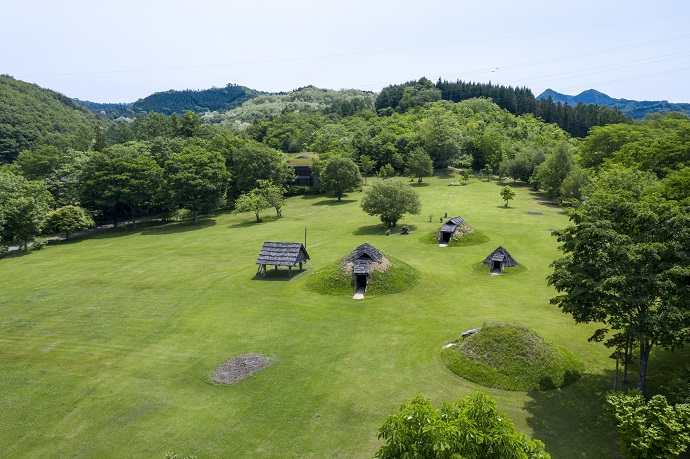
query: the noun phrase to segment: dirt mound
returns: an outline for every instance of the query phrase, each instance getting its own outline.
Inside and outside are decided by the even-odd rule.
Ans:
[[[218,383],[225,384],[232,384],[246,378],[268,366],[270,360],[266,357],[258,354],[249,353],[231,358],[218,367],[214,374],[213,380]]]

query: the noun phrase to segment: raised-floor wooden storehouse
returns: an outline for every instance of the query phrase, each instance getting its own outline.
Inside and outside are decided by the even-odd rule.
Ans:
[[[466,225],[466,223],[462,217],[458,216],[450,219],[443,224],[439,233],[438,244],[448,244],[452,238],[453,235],[458,227]]]
[[[287,266],[290,277],[292,274],[291,268],[297,266],[301,271],[303,263],[309,260],[309,256],[303,244],[294,242],[268,242],[264,242],[256,262],[259,267],[258,272],[262,272],[266,278],[266,265],[273,265],[277,270],[279,266]]]
[[[506,268],[518,266],[518,264],[508,252],[506,249],[500,246],[492,252],[484,261],[483,263],[490,268],[492,274],[498,274]]]
[[[383,255],[379,250],[367,243],[364,243],[359,246],[348,255],[347,260],[353,263],[352,278],[355,292],[365,292],[370,279],[370,263],[379,263],[383,261]]]

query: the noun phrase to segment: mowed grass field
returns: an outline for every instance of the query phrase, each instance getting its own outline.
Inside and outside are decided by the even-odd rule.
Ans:
[[[482,390],[492,397],[520,430],[543,441],[554,458],[607,458],[619,456],[615,437],[602,406],[604,393],[611,388],[613,363],[604,345],[586,342],[596,326],[579,325],[548,302],[555,293],[546,283],[550,263],[560,255],[549,229],[565,227],[567,215],[527,187],[517,187],[517,197],[505,209],[499,195],[501,184],[473,179],[468,186],[446,186],[458,177],[437,176],[416,187],[423,201],[422,215],[406,217],[388,237],[378,219],[364,214],[358,206],[362,193],[350,193],[340,202],[323,196],[291,197],[281,219],[253,223],[253,214],[215,214],[196,225],[183,223],[114,230],[0,260],[0,448],[4,457],[27,458],[163,457],[167,451],[204,458],[371,457],[380,444],[375,432],[387,416],[420,393],[439,405]],[[514,392],[484,388],[456,376],[441,363],[440,347],[486,321],[517,322],[573,352],[585,363],[585,376],[573,385],[554,391]],[[365,242],[415,267],[420,272],[419,284],[401,293],[355,300],[349,296],[323,296],[304,288],[308,277]],[[255,260],[264,240],[303,242],[305,227],[311,261],[304,272],[290,280],[255,280]],[[439,217],[447,212],[449,217],[459,215],[491,240],[476,246],[443,248],[422,242],[423,237],[440,226]],[[268,356],[273,364],[248,379],[229,386],[212,383],[214,369],[232,356],[251,352]],[[476,265],[501,244],[527,269],[513,275],[491,276]],[[411,235],[398,235],[401,223],[410,226]]]

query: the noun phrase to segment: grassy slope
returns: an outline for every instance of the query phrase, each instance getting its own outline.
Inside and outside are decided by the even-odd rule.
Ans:
[[[586,341],[595,327],[575,324],[547,301],[554,293],[545,283],[549,263],[559,255],[547,229],[565,226],[567,219],[557,208],[545,204],[526,188],[520,188],[509,209],[503,208],[498,184],[475,181],[464,187],[447,187],[454,177],[434,177],[422,188],[423,214],[402,220],[414,233],[386,237],[378,221],[359,210],[360,193],[349,194],[342,202],[315,196],[290,198],[282,219],[251,225],[252,215],[221,214],[200,224],[114,231],[0,261],[0,450],[13,457],[162,457],[166,451],[197,455],[199,459],[227,457],[369,457],[377,449],[376,428],[402,403],[421,393],[439,403],[484,390],[520,429],[544,441],[554,458],[612,457],[617,450],[601,407],[603,393],[610,388],[612,366],[602,345]],[[490,320],[521,323],[575,353],[585,364],[585,378],[559,391],[527,393],[486,389],[451,374],[440,361],[440,347],[463,332]],[[419,269],[420,283],[403,293],[359,300],[315,294],[304,287],[310,270],[290,281],[253,280],[255,258],[264,240],[301,241],[307,226],[311,270],[328,265],[365,241]],[[442,249],[419,241],[422,234],[433,229],[444,212],[460,216],[492,239],[483,245]],[[233,387],[211,384],[212,371],[230,356],[254,351],[272,357],[274,365]],[[512,276],[490,276],[472,267],[500,244],[529,269]]]

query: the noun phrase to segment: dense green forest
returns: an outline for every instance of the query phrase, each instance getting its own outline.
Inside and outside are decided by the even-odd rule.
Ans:
[[[41,145],[51,145],[64,149],[71,148],[85,150],[90,148],[96,127],[102,124],[94,114],[62,94],[18,80],[6,75],[0,75],[0,162],[12,162],[21,151],[31,149]]]
[[[383,89],[375,101],[378,114],[389,114],[395,111],[402,113],[413,107],[441,99],[456,102],[473,98],[489,98],[500,107],[515,115],[520,115],[529,113],[548,123],[556,123],[573,137],[584,137],[591,127],[615,123],[625,123],[633,120],[615,108],[593,104],[580,103],[573,106],[566,103],[556,102],[549,98],[537,100],[529,88],[515,88],[498,85],[458,81],[452,82],[439,80],[435,85],[428,79],[424,78],[417,80],[398,85],[391,85]]]
[[[218,111],[226,111],[240,106],[245,102],[262,94],[261,92],[237,85],[229,84],[224,87],[201,90],[172,90],[155,93],[131,103],[97,103],[75,99],[76,102],[89,109],[110,119],[116,119],[120,117],[128,117],[133,118],[143,113],[154,112],[170,115],[174,113],[180,114],[189,111],[200,113]]]

